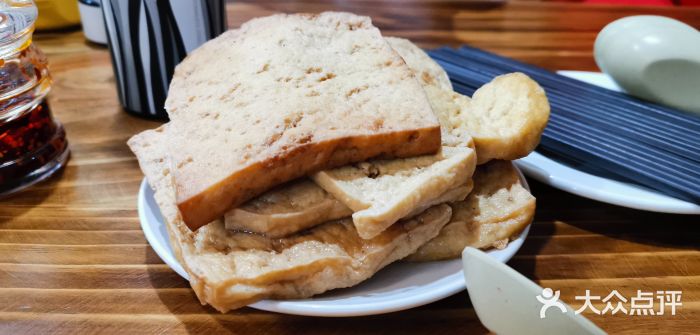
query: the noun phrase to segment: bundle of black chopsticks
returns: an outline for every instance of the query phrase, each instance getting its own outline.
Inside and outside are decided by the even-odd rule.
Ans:
[[[513,72],[525,73],[539,83],[545,90],[551,106],[550,120],[537,150],[564,161],[587,167],[591,170],[613,175],[621,179],[639,184],[677,198],[700,204],[700,117],[671,108],[643,101],[624,94],[565,77],[541,68],[523,63],[478,49],[464,46],[457,50],[445,47],[428,52],[448,73],[456,91],[469,96],[477,89],[498,75]]]

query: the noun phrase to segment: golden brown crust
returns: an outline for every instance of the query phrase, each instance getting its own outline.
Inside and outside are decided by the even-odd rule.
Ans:
[[[516,72],[498,76],[475,92],[468,109],[462,116],[465,124],[473,138],[477,149],[478,164],[483,164],[493,159],[508,160],[515,160],[526,156],[533,151],[540,141],[541,136],[547,124],[550,112],[550,107],[544,91],[536,82],[524,74]]]
[[[532,221],[535,211],[535,199],[522,184],[516,169],[510,161],[493,161],[478,167],[474,175],[474,190],[464,201],[456,202],[450,204],[453,210],[453,215],[450,222],[444,227],[438,236],[421,247],[418,251],[406,259],[412,261],[430,261],[441,260],[459,257],[463,249],[467,246],[478,248],[503,248],[510,238],[517,235]]]
[[[476,148],[477,164],[481,165],[491,160],[514,160],[526,156],[533,151],[538,144],[548,120],[550,109],[544,90],[533,80],[521,73],[510,73],[497,77],[477,90],[471,98],[452,91],[429,85],[424,87],[435,112],[443,126],[443,145],[448,145],[453,142],[465,141],[461,137],[470,135]]]
[[[270,160],[252,165],[235,173],[201,193],[177,203],[183,219],[191,230],[195,230],[220,217],[230,208],[237,206],[277,185],[319,170],[332,168],[377,157],[388,158],[401,158],[436,153],[440,147],[440,128],[436,126],[422,129],[339,139],[307,145],[294,150],[282,153]]]
[[[225,223],[226,229],[231,230],[257,233],[269,237],[282,237],[314,226],[329,221],[344,218],[352,215],[352,210],[343,204],[307,178],[302,178],[273,189],[257,197],[237,208],[231,209],[225,216]]]
[[[436,155],[415,157],[397,160],[382,160],[365,162],[332,170],[325,170],[311,176],[318,185],[354,211],[352,218],[360,236],[368,239],[378,234],[419,207],[429,204],[435,204],[435,199],[439,199],[444,193],[458,185],[466,184],[473,173],[476,163],[476,158],[472,149],[465,147],[443,147],[442,152]]]

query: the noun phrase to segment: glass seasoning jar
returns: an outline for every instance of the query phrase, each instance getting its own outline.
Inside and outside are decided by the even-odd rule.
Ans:
[[[32,35],[38,10],[32,0],[0,0],[0,196],[17,191],[46,178],[62,167],[67,160],[69,152],[64,130],[61,124],[54,120],[46,100],[51,84],[46,57],[32,42]]]

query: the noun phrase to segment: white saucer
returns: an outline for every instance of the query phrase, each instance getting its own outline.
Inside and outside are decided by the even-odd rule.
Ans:
[[[407,309],[436,301],[466,289],[461,258],[455,260],[420,263],[398,262],[383,269],[370,279],[352,288],[334,290],[325,294],[308,299],[298,300],[263,300],[249,306],[261,310],[300,315],[335,317],[369,315],[387,313]],[[182,277],[188,279],[187,274],[174,256],[168,241],[168,235],[158,207],[153,197],[153,192],[144,178],[139,191],[138,200],[138,210],[142,228],[146,238],[159,257]],[[491,250],[486,252],[493,258],[504,263],[510,259],[522,245],[529,231],[529,226],[503,250]],[[524,177],[520,174],[524,186],[529,189]]]
[[[515,162],[527,176],[544,183],[568,192],[584,197],[620,206],[649,211],[679,214],[700,214],[700,205],[695,204],[667,196],[642,186],[618,181],[586,173],[551,159],[534,151],[528,156]],[[577,71],[558,71],[559,74],[613,90],[622,91],[610,78],[602,73]]]

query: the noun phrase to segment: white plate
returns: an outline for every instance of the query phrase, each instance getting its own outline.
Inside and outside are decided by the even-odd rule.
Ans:
[[[462,268],[461,258],[455,260],[420,263],[397,262],[383,269],[370,279],[354,287],[335,290],[309,299],[297,300],[263,300],[249,306],[263,310],[290,314],[333,317],[369,315],[387,313],[407,309],[436,301],[466,289]],[[153,192],[144,179],[138,194],[138,210],[142,228],[146,238],[159,257],[182,277],[188,279],[187,274],[174,256],[168,240],[168,235],[158,207],[153,197]],[[486,252],[493,258],[504,263],[512,257],[522,245],[529,231],[529,226],[503,250],[491,250]],[[520,174],[525,187],[529,189],[524,177]]]
[[[568,192],[584,197],[608,203],[631,208],[649,211],[680,214],[700,214],[700,206],[692,203],[667,196],[650,189],[637,185],[614,180],[586,173],[575,169],[567,165],[558,162],[536,152],[532,152],[529,156],[516,161],[516,164],[530,177],[544,183]],[[613,90],[620,91],[622,90],[604,73],[575,71],[558,71],[559,74]]]

